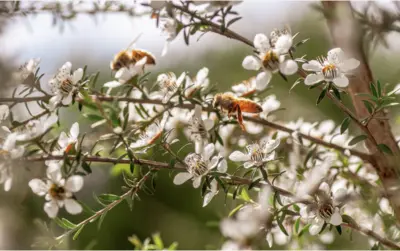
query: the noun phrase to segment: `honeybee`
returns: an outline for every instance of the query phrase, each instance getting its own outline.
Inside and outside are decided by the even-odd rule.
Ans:
[[[136,49],[132,49],[134,50],[123,50],[116,54],[113,60],[110,64],[110,68],[115,71],[117,71],[123,67],[127,67],[132,64],[134,65],[137,62],[146,57],[146,61],[145,65],[156,65],[155,58],[151,53],[144,50]]]
[[[214,108],[219,108],[223,111],[227,112],[229,117],[236,115],[239,124],[242,130],[245,131],[245,127],[243,123],[243,119],[242,112],[251,113],[259,113],[263,111],[261,106],[255,102],[249,99],[243,98],[239,98],[235,96],[231,93],[221,93],[214,96],[213,105]]]

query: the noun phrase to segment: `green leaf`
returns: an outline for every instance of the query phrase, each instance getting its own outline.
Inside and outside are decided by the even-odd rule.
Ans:
[[[155,233],[157,234],[153,234],[152,236],[154,244],[156,245],[158,250],[160,250],[164,249],[164,245],[159,233]]]
[[[91,167],[90,166],[87,162],[83,161],[81,165],[84,171],[86,171],[88,173],[92,173]]]
[[[342,230],[340,225],[336,226],[336,229],[340,236],[342,234]]]
[[[365,104],[364,105],[367,109],[370,114],[372,113],[374,109],[373,104],[372,105],[369,101],[365,100],[363,100],[361,101]]]
[[[302,228],[298,234],[298,237],[300,237],[310,228],[311,224],[312,223],[308,223],[308,224],[303,227],[305,228]]]
[[[360,135],[355,137],[347,144],[350,146],[354,145],[358,143],[367,139],[369,137],[366,135]]]
[[[351,122],[351,118],[350,117],[346,117],[341,124],[340,129],[340,133],[343,134],[348,128]]]
[[[289,235],[286,230],[284,226],[283,227],[283,222],[285,215],[284,213],[279,221],[278,219],[277,221],[278,225],[281,231],[287,236],[289,236]]]
[[[168,248],[168,250],[176,250],[178,246],[178,243],[177,242],[173,242]]]
[[[259,178],[255,180],[251,183],[250,184],[248,188],[248,190],[250,190],[254,187],[258,185],[258,184],[262,179],[263,178]]]
[[[56,218],[54,219],[57,224],[61,227],[65,229],[73,229],[77,228],[77,225],[71,222],[64,218],[60,219],[61,218]]]
[[[373,96],[378,98],[379,97],[376,89],[374,84],[372,83],[370,83],[370,89],[373,95]]]
[[[299,232],[300,222],[300,217],[295,221],[294,226],[295,233],[298,233]]]
[[[382,89],[381,84],[379,80],[377,80],[377,91],[380,98],[382,95]]]
[[[378,144],[377,146],[379,150],[383,153],[385,153],[389,155],[393,155],[393,153],[391,149],[385,144]]]
[[[322,91],[319,96],[317,100],[316,105],[318,105],[322,100],[325,96],[327,91],[327,89],[326,89],[322,90]]]
[[[76,240],[81,232],[85,226],[86,225],[81,225],[81,226],[76,232],[73,237],[73,240]]]
[[[337,88],[333,87],[332,89],[333,89],[334,94],[338,100],[341,100],[341,96],[339,90]]]
[[[241,195],[242,199],[246,201],[246,202],[250,202],[251,200],[251,199],[244,186],[241,191]]]
[[[102,194],[98,196],[99,199],[106,202],[112,202],[120,199],[120,196],[112,194]]]

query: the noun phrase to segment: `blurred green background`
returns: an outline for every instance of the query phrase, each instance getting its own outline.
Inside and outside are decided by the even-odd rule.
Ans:
[[[98,14],[95,21],[90,17],[82,15],[73,20],[66,22],[62,31],[59,24],[52,26],[50,14],[41,14],[33,17],[8,18],[3,25],[0,37],[1,59],[4,66],[12,65],[17,66],[33,57],[41,57],[41,72],[46,73],[44,80],[48,79],[64,62],[71,61],[74,68],[88,66],[89,73],[101,71],[99,83],[104,83],[111,78],[109,62],[114,54],[125,47],[139,34],[144,33],[137,43],[137,47],[152,51],[160,61],[151,76],[152,84],[159,72],[173,71],[179,74],[183,71],[188,71],[193,75],[204,66],[209,67],[211,83],[216,83],[220,90],[229,90],[231,85],[256,74],[242,68],[241,63],[244,57],[253,51],[245,45],[213,34],[206,34],[199,42],[194,36],[191,40],[191,46],[187,47],[181,35],[171,45],[171,50],[165,58],[159,57],[164,41],[150,16],[134,18],[119,14]],[[130,211],[126,203],[122,203],[107,214],[100,231],[95,224],[89,224],[76,241],[68,241],[60,248],[77,249],[133,249],[127,238],[134,234],[143,239],[158,231],[167,245],[177,240],[180,249],[218,249],[224,241],[216,223],[230,212],[237,203],[228,199],[225,204],[222,191],[206,208],[202,208],[202,200],[199,190],[193,189],[190,183],[175,187],[172,182],[173,173],[161,171],[158,176],[156,193],[152,197],[141,193],[141,201],[135,201],[133,211]],[[310,58],[325,54],[331,48],[329,34],[323,16],[310,6],[317,2],[263,1],[245,1],[234,8],[243,16],[242,20],[232,26],[234,30],[252,40],[256,33],[269,33],[274,27],[281,28],[286,24],[290,26],[293,33],[300,32],[295,41],[310,38],[295,54],[299,57],[305,55]],[[42,209],[44,200],[32,194],[27,184],[30,178],[42,176],[45,170],[44,164],[30,163],[24,167],[15,167],[16,180],[10,192],[6,193],[0,190],[0,249],[30,249],[35,237],[41,236],[34,219],[42,219],[49,223],[56,233],[61,233],[60,229],[50,222]],[[292,75],[286,83],[279,76],[275,76],[271,83],[273,87],[267,94],[275,94],[285,109],[277,114],[278,119],[284,121],[295,120],[302,117],[311,122],[318,121],[330,118],[339,124],[344,118],[340,111],[326,100],[316,106],[317,91],[310,91],[300,83],[289,95],[288,90],[297,78]],[[108,193],[121,194],[122,178],[118,170],[121,166],[113,167],[109,164],[97,165],[92,164],[93,174],[85,178],[85,187],[76,197],[98,210],[92,194]],[[399,53],[397,34],[392,34],[389,41],[390,49],[380,47],[370,55],[370,62],[375,77],[385,83],[396,84],[400,73],[396,63]],[[364,238],[354,233],[351,243],[347,232],[325,247],[332,249],[359,249],[370,248]],[[61,118],[62,130],[67,130],[74,121],[80,122],[82,132],[90,132],[90,127],[85,118],[79,116],[78,110],[76,106],[63,111]],[[152,151],[144,157],[162,161],[170,158]],[[61,215],[76,223],[84,219],[85,215],[74,216],[66,215],[63,210]],[[26,116],[23,107],[19,107],[18,114],[22,117]],[[392,119],[395,135],[399,128],[398,124]],[[391,115],[395,119],[398,111],[393,111]],[[191,149],[186,149],[182,153],[183,157]],[[275,245],[275,249],[284,248]]]

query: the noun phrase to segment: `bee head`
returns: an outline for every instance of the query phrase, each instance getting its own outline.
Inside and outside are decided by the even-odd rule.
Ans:
[[[130,64],[131,58],[129,54],[125,51],[121,51],[115,56],[113,60],[110,64],[110,67],[111,69],[116,71],[122,68],[123,67],[127,66]]]
[[[213,103],[213,107],[216,108],[219,106],[220,106],[220,105],[222,98],[222,94],[216,94],[214,97]]]

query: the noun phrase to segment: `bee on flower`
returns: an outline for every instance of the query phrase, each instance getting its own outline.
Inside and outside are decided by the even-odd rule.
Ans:
[[[187,170],[188,171],[179,173],[174,177],[173,183],[176,185],[180,185],[193,178],[193,187],[197,188],[200,186],[202,178],[215,168],[217,168],[218,171],[223,173],[227,171],[227,164],[226,160],[219,156],[212,157],[213,153],[214,155],[215,148],[214,144],[210,143],[204,147],[203,151],[199,153],[191,153],[186,156],[184,160]]]
[[[145,69],[145,66],[156,65],[155,57],[149,52],[144,50],[138,49],[133,49],[131,50],[123,50],[116,54],[113,60],[110,64],[110,68],[114,71],[116,71],[115,76],[116,80],[105,83],[104,86],[110,88],[114,88],[122,85],[134,78],[134,77],[143,73]]]
[[[347,58],[342,49],[340,48],[334,48],[329,51],[326,58],[325,57],[321,57],[316,60],[312,60],[302,65],[302,68],[307,71],[316,72],[314,73],[308,74],[304,81],[305,85],[314,85],[322,81],[325,81],[329,83],[333,83],[334,86],[338,88],[343,88],[347,87],[349,83],[349,79],[346,75],[359,66],[360,62],[353,58]]]
[[[67,212],[74,215],[82,212],[82,207],[76,200],[74,194],[82,189],[84,181],[83,177],[78,175],[74,175],[67,178],[63,178],[61,173],[60,168],[56,168],[51,172],[47,171],[47,177],[45,180],[39,179],[32,179],[29,183],[30,187],[34,193],[40,196],[45,196],[46,203],[44,205],[44,210],[50,218],[54,218],[57,216],[59,209],[65,206]]]
[[[260,34],[262,33],[256,35],[253,42],[254,46],[259,53],[255,56],[248,56],[243,60],[242,65],[245,69],[259,71],[260,69],[264,70],[256,76],[258,79],[266,82],[265,85],[266,85],[270,82],[273,73],[279,72],[285,75],[291,75],[297,72],[298,68],[297,64],[294,60],[285,58],[284,52],[290,50],[291,46],[289,43],[285,44],[281,47],[277,48],[271,47],[271,43],[268,37],[264,34]]]
[[[58,71],[54,78],[49,81],[49,85],[53,96],[49,102],[49,106],[50,110],[54,110],[58,105],[62,104],[67,106],[71,104],[73,96],[76,94],[79,89],[79,83],[83,76],[83,70],[84,69],[80,68],[71,73],[72,65],[70,62],[66,62]]]
[[[276,155],[275,149],[280,145],[280,139],[276,140],[263,140],[257,143],[254,143],[246,146],[247,152],[248,153],[244,153],[239,151],[235,151],[229,155],[229,159],[235,162],[244,162],[244,168],[259,167],[270,161],[275,159],[275,153]]]

